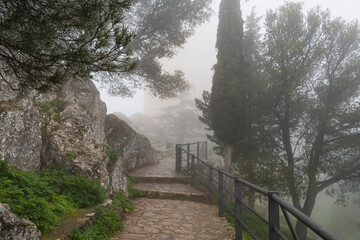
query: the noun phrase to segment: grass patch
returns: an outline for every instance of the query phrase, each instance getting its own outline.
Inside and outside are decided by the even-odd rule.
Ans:
[[[90,179],[85,176],[77,176],[67,175],[64,170],[54,167],[35,173],[30,173],[24,172],[14,167],[9,167],[8,163],[0,159],[0,202],[5,203],[9,205],[13,213],[22,218],[28,219],[34,223],[43,234],[56,228],[62,218],[73,212],[78,208],[83,207],[90,207],[102,202],[106,196],[106,190],[101,187],[99,183]]]

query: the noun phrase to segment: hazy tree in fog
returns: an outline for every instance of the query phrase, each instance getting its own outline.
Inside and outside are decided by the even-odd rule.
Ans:
[[[131,56],[131,51],[127,46],[134,36],[123,24],[124,12],[128,10],[131,4],[131,0],[67,1],[40,1],[36,0],[20,1],[5,0],[0,2],[0,83],[4,83],[12,89],[17,90],[37,89],[43,91],[59,86],[67,80],[87,79],[92,72],[108,72],[115,75],[134,69],[135,64]]]
[[[134,0],[133,6],[126,18],[126,22],[136,33],[136,38],[130,43],[139,66],[137,70],[120,79],[111,79],[106,83],[110,85],[109,93],[117,95],[131,95],[134,87],[146,87],[152,94],[161,98],[175,97],[178,93],[188,89],[188,84],[184,78],[184,74],[180,71],[176,71],[172,74],[163,71],[158,59],[165,58],[170,58],[174,56],[178,48],[182,46],[190,36],[194,33],[194,29],[209,18],[212,14],[211,5],[212,0],[199,0],[195,1],[191,0]]]
[[[342,197],[344,193],[358,190],[360,173],[360,106],[359,102],[360,84],[360,30],[358,22],[346,23],[340,19],[331,19],[329,13],[314,9],[304,16],[301,4],[289,3],[275,11],[269,11],[266,17],[266,33],[262,51],[264,58],[264,69],[268,84],[267,92],[271,96],[268,101],[272,103],[272,112],[270,116],[277,131],[273,136],[278,142],[278,150],[282,152],[278,157],[278,169],[284,177],[283,188],[291,196],[294,206],[310,217],[318,193],[336,184],[338,188],[333,188],[331,192],[335,195]],[[306,239],[306,228],[299,221],[296,226],[300,239]]]
[[[203,124],[199,121],[197,109],[196,109],[194,104],[194,100],[190,97],[189,92],[183,92],[175,100],[179,101],[177,104],[165,107],[161,109],[161,113],[158,117],[163,127],[166,131],[168,135],[176,139],[176,143],[184,143],[188,142],[199,141],[205,134],[205,129]]]

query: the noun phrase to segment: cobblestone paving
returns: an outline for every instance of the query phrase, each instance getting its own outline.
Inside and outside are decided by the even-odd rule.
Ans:
[[[115,240],[181,240],[227,240],[234,239],[234,231],[227,223],[225,218],[221,218],[217,216],[217,208],[211,205],[189,201],[162,199],[151,199],[141,198],[133,201],[136,208],[126,219],[124,223],[124,230],[118,235],[110,239]]]
[[[207,240],[227,240],[234,239],[234,230],[228,224],[225,218],[218,217],[218,210],[216,206],[200,202],[188,201],[193,195],[203,195],[203,193],[188,184],[171,181],[167,183],[157,183],[156,179],[183,179],[184,175],[175,172],[175,159],[168,158],[161,160],[158,164],[133,171],[130,175],[144,182],[135,183],[135,187],[151,192],[166,193],[164,196],[174,195],[176,199],[179,195],[187,195],[186,200],[143,198],[134,199],[133,202],[136,208],[131,214],[127,215],[124,223],[124,230],[119,234],[111,238],[113,240]]]

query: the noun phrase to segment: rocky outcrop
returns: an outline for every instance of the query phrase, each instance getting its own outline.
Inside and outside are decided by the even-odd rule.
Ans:
[[[112,192],[112,186],[110,186],[110,177],[107,168],[107,164],[109,159],[105,152],[105,139],[104,128],[106,112],[106,106],[100,99],[99,93],[93,83],[89,81],[83,82],[75,82],[64,85],[60,90],[53,94],[45,96],[46,103],[49,104],[46,110],[50,108],[50,112],[54,112],[58,111],[59,117],[55,118],[50,114],[44,113],[48,119],[44,121],[48,124],[43,127],[43,145],[41,155],[42,168],[54,163],[63,167],[70,173],[75,174],[84,174],[94,179],[100,180],[101,184]],[[59,103],[53,104],[53,103],[56,98]],[[52,109],[52,104],[57,106]]]
[[[124,173],[123,164],[119,162],[110,168],[107,165],[110,159],[105,152],[105,134],[104,130],[106,111],[106,105],[100,100],[100,96],[95,86],[90,80],[80,82],[69,82],[57,91],[45,95],[30,93],[26,95],[9,89],[5,83],[0,88],[0,157],[8,162],[10,166],[15,166],[25,171],[35,171],[47,167],[53,163],[60,165],[70,173],[78,175],[84,174],[94,179],[98,179],[109,192],[116,191],[127,191],[127,181]]]
[[[118,151],[122,159],[124,166],[127,170],[131,170],[147,165],[154,164],[160,153],[155,150],[151,145],[150,141],[143,135],[137,133],[124,121],[112,114],[106,116],[105,127],[106,140],[108,145],[113,149]]]
[[[26,96],[19,92],[13,91],[5,84],[0,85],[0,156],[8,161],[9,165],[18,167],[23,170],[32,172],[40,169],[40,155],[42,143],[40,131],[41,123],[41,115],[38,108],[34,103],[34,93],[30,93]]]
[[[41,235],[38,229],[35,224],[28,220],[20,218],[13,214],[12,214],[10,209],[8,205],[0,203],[0,239],[4,240],[23,239],[29,239],[34,240],[41,239]]]

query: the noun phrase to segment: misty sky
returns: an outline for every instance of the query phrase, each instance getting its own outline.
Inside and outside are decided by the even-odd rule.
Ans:
[[[213,7],[215,13],[209,22],[205,23],[196,30],[195,35],[188,40],[183,49],[179,49],[177,56],[170,60],[167,59],[162,61],[165,70],[172,73],[175,70],[180,70],[184,72],[186,78],[191,84],[193,88],[192,91],[196,97],[199,97],[202,91],[211,89],[212,71],[212,67],[216,61],[216,53],[215,49],[216,33],[218,22],[218,16],[217,16],[220,0],[214,0]],[[348,21],[355,19],[360,19],[360,0],[304,0],[295,2],[303,2],[305,10],[319,5],[324,9],[329,8],[333,17],[339,16]],[[129,116],[135,113],[144,111],[144,91],[141,90],[132,98],[108,97],[105,92],[101,92],[101,98],[107,104],[108,113],[115,112],[121,112]],[[242,8],[244,20],[254,6],[259,16],[264,16],[267,9],[274,9],[288,1],[282,0],[250,0],[246,3],[242,0]]]

